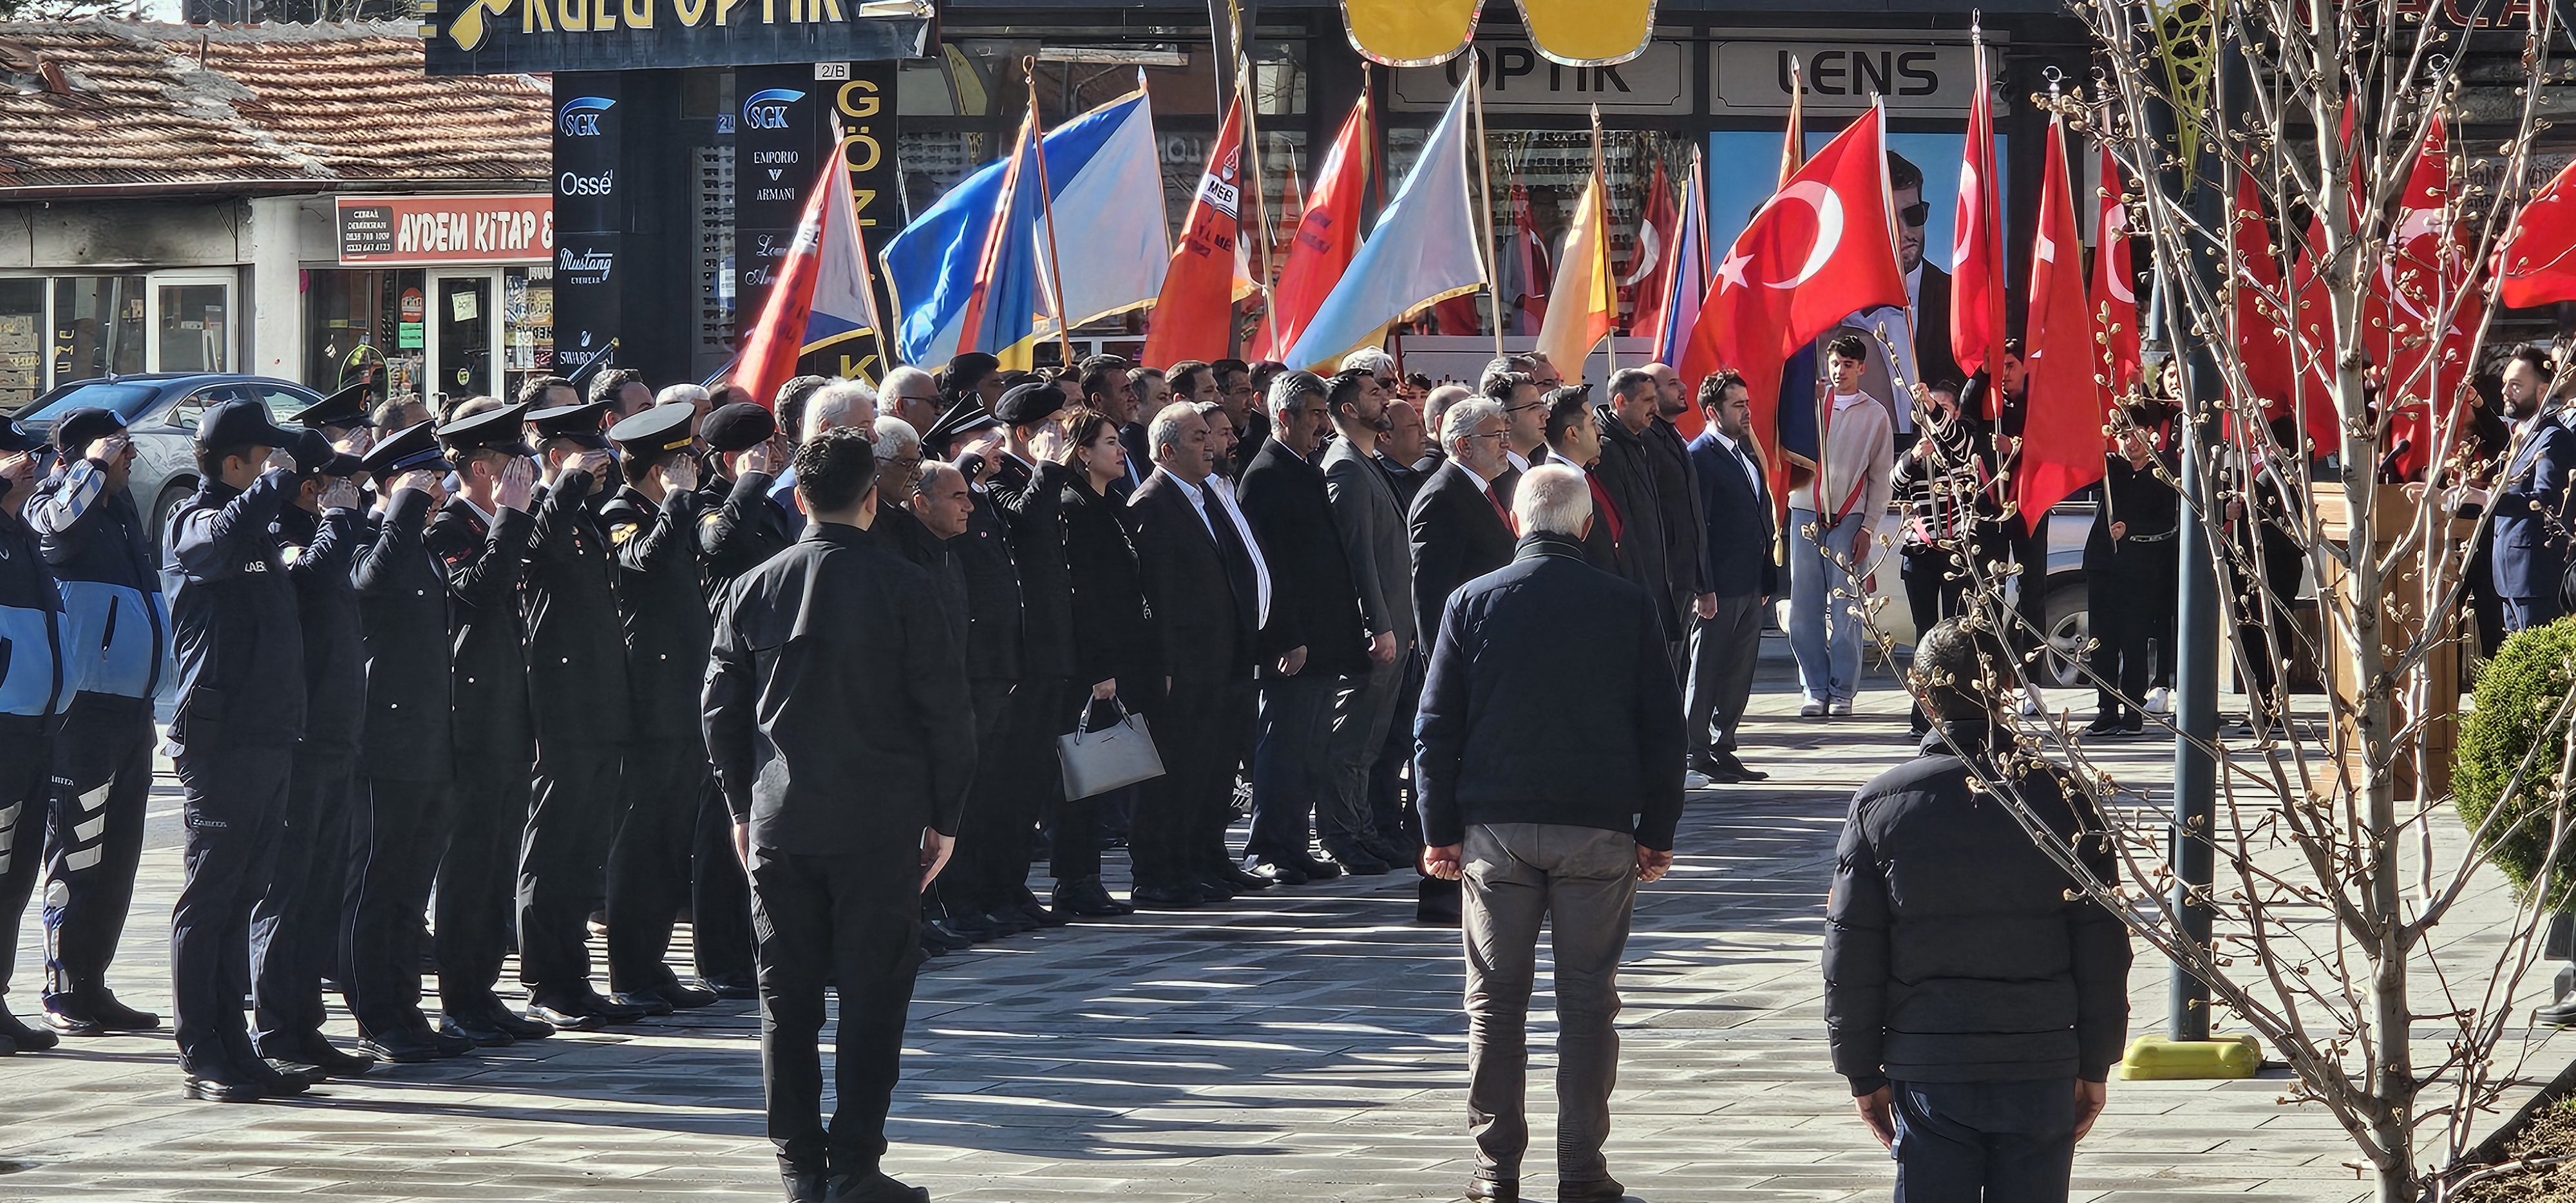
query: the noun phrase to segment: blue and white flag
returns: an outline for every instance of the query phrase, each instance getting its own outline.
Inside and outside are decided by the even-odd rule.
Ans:
[[[1388,326],[1445,299],[1485,288],[1489,281],[1479,249],[1468,184],[1468,110],[1475,79],[1472,72],[1423,148],[1422,155],[1343,275],[1286,357],[1291,367],[1329,372],[1351,350],[1380,343]]]
[[[1065,285],[1063,303],[1076,325],[1155,302],[1171,255],[1158,152],[1148,95],[1140,89],[1063,125],[1043,136],[1047,194],[1059,233],[1051,244],[1043,215],[1002,233],[1009,239],[1028,239],[1044,278],[1037,304],[1051,310],[1057,263]],[[988,164],[950,191],[885,246],[882,259],[894,305],[894,345],[905,362],[937,366],[957,354],[968,301],[1003,192],[1006,160]],[[1040,334],[1053,333],[1053,314],[1037,314]]]

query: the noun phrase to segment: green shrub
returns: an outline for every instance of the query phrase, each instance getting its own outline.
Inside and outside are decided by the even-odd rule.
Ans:
[[[2520,632],[2506,639],[2479,673],[2474,691],[2475,707],[2461,726],[2454,777],[2455,802],[2466,824],[2474,831],[2499,804],[2499,796],[2536,742],[2543,746],[2495,829],[2500,832],[2526,814],[2530,817],[2502,840],[2490,840],[2490,854],[2517,886],[2528,888],[2547,854],[2552,834],[2551,812],[2561,784],[2558,779],[2567,724],[2544,730],[2576,680],[2576,617]],[[2551,889],[2552,899],[2562,905],[2576,882],[2576,848],[2562,848]]]

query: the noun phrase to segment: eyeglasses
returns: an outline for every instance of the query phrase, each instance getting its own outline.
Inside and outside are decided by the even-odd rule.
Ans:
[[[1545,408],[1546,402],[1533,402],[1527,404],[1511,406],[1506,406],[1505,413],[1516,413],[1534,409]]]
[[[1930,202],[1919,202],[1899,210],[1899,216],[1903,223],[1910,227],[1923,226],[1928,220],[1931,210]]]

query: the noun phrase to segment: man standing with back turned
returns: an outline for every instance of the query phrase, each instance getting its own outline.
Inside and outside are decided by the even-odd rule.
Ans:
[[[1461,586],[1445,605],[1419,708],[1416,765],[1427,874],[1465,881],[1463,926],[1467,966],[1470,1130],[1480,1149],[1466,1196],[1474,1200],[1517,1201],[1522,1157],[1528,1147],[1526,1022],[1541,923],[1551,926],[1559,1025],[1558,1199],[1570,1202],[1622,1199],[1602,1154],[1616,1069],[1617,968],[1624,952],[1637,885],[1664,876],[1683,801],[1681,708],[1659,611],[1665,600],[1585,563],[1582,539],[1594,517],[1585,475],[1566,465],[1534,466],[1517,487],[1512,514],[1522,535],[1513,563]]]
[[[918,960],[920,893],[945,865],[976,762],[973,714],[957,646],[929,575],[902,558],[876,534],[875,455],[862,431],[837,428],[804,444],[795,455],[796,493],[811,522],[795,545],[736,582],[719,613],[703,702],[705,735],[752,884],[762,1016],[762,1065],[769,1120],[789,1203],[908,1203],[928,1196],[883,1174],[884,1132]],[[827,979],[838,991],[840,1020],[835,1040],[837,1114],[824,1126],[818,1038]]]

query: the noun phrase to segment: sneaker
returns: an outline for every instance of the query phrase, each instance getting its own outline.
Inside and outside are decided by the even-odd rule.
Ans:
[[[1685,777],[1685,790],[1697,790],[1709,788],[1714,784],[1709,777],[1695,770],[1686,770]]]
[[[2035,684],[2030,684],[2026,688],[2019,710],[2020,715],[2027,717],[2035,717],[2040,715],[2046,710],[2046,702],[2041,688]]]
[[[1852,699],[1835,699],[1830,705],[1829,712],[1832,716],[1843,717],[1853,716],[1854,706]]]
[[[1822,717],[1825,713],[1825,703],[1817,699],[1809,698],[1802,705],[1799,711],[1801,717],[1811,718]]]
[[[2164,687],[2157,687],[2150,691],[2144,707],[2145,713],[2163,715],[2171,712],[2171,689]]]
[[[2105,713],[2099,716],[2089,725],[2081,730],[2083,735],[2094,737],[2116,737],[2127,733],[2127,726],[2118,715]]]

